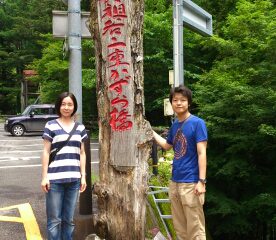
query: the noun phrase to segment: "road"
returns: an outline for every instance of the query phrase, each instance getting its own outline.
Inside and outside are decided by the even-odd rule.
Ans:
[[[37,240],[46,239],[46,225],[45,202],[45,197],[40,188],[41,174],[41,162],[40,158],[43,144],[41,134],[27,134],[21,137],[14,137],[3,131],[3,123],[0,123],[0,209],[0,240],[28,240],[35,239]],[[98,143],[95,141],[91,141],[91,158],[92,174],[98,175]]]

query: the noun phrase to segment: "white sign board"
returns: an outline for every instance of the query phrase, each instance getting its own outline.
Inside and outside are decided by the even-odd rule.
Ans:
[[[169,70],[169,85],[173,85],[174,83],[174,70]]]
[[[207,12],[191,1],[189,0],[183,0],[183,13],[182,18],[184,25],[185,26],[193,30],[194,31],[206,36],[212,36],[212,15]]]
[[[54,11],[56,10],[52,11],[53,17],[53,23],[52,21],[53,29],[53,37],[56,38],[63,38],[68,37],[68,13],[65,11]],[[88,24],[90,13],[88,12],[81,12],[81,37],[84,38],[91,38],[91,34],[88,28]]]
[[[164,116],[173,116],[174,114],[171,104],[169,100],[169,98],[165,98],[167,99],[164,99]]]

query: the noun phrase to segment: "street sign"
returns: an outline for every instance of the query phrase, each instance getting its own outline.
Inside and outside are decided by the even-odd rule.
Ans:
[[[189,0],[183,0],[183,15],[182,15],[184,26],[185,26],[194,31],[202,35],[207,36],[212,36],[212,15],[211,15],[207,12],[191,1]]]
[[[212,16],[204,10],[190,0],[173,0],[173,16],[174,20],[173,27],[173,48],[174,56],[173,54],[174,64],[174,87],[178,87],[180,85],[184,85],[184,62],[183,57],[184,59],[183,48],[183,25],[196,32],[202,35],[207,36],[212,36]]]
[[[169,70],[169,85],[174,85],[174,70]]]
[[[63,38],[68,37],[68,12],[66,11],[58,11],[54,10],[52,11],[53,17],[53,37],[56,38]],[[91,38],[91,34],[88,28],[88,24],[90,13],[91,12],[81,12],[81,37],[84,38]]]
[[[165,98],[167,99],[164,99],[164,116],[173,116],[174,114],[171,103],[170,102],[169,98]]]

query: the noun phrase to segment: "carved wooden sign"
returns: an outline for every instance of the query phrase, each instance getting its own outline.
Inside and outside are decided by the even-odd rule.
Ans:
[[[109,123],[111,127],[111,138],[117,139],[117,141],[111,141],[110,158],[110,164],[117,166],[137,166],[137,161],[135,144],[130,144],[135,141],[136,132],[134,122],[134,103],[133,84],[134,75],[131,57],[129,17],[129,13],[124,0],[98,0],[98,14],[99,32],[101,37],[102,49],[102,58],[105,63],[105,69],[103,69],[108,86],[108,96],[110,103]]]
[[[113,240],[114,239],[145,239],[144,234],[147,184],[148,174],[148,161],[151,147],[149,142],[152,138],[152,131],[150,125],[144,118],[143,61],[143,37],[142,33],[144,16],[144,1],[120,0],[96,0],[91,2],[91,19],[90,24],[95,46],[96,67],[97,75],[97,100],[99,123],[99,151],[100,161],[99,173],[100,181],[95,184],[94,192],[97,194],[99,211],[95,219],[95,229],[101,238]]]

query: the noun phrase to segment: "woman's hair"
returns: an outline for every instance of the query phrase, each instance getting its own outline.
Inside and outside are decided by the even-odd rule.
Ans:
[[[178,93],[182,94],[185,97],[187,97],[189,106],[192,104],[192,93],[190,89],[182,85],[179,85],[179,87],[175,87],[171,89],[169,99],[171,104],[172,104],[172,100],[175,94]]]
[[[56,101],[55,106],[56,113],[60,116],[61,116],[60,110],[62,102],[64,98],[69,97],[71,98],[74,104],[74,109],[72,114],[70,115],[72,116],[76,113],[78,106],[77,101],[73,93],[68,92],[64,92],[62,93],[58,96],[58,97]]]

